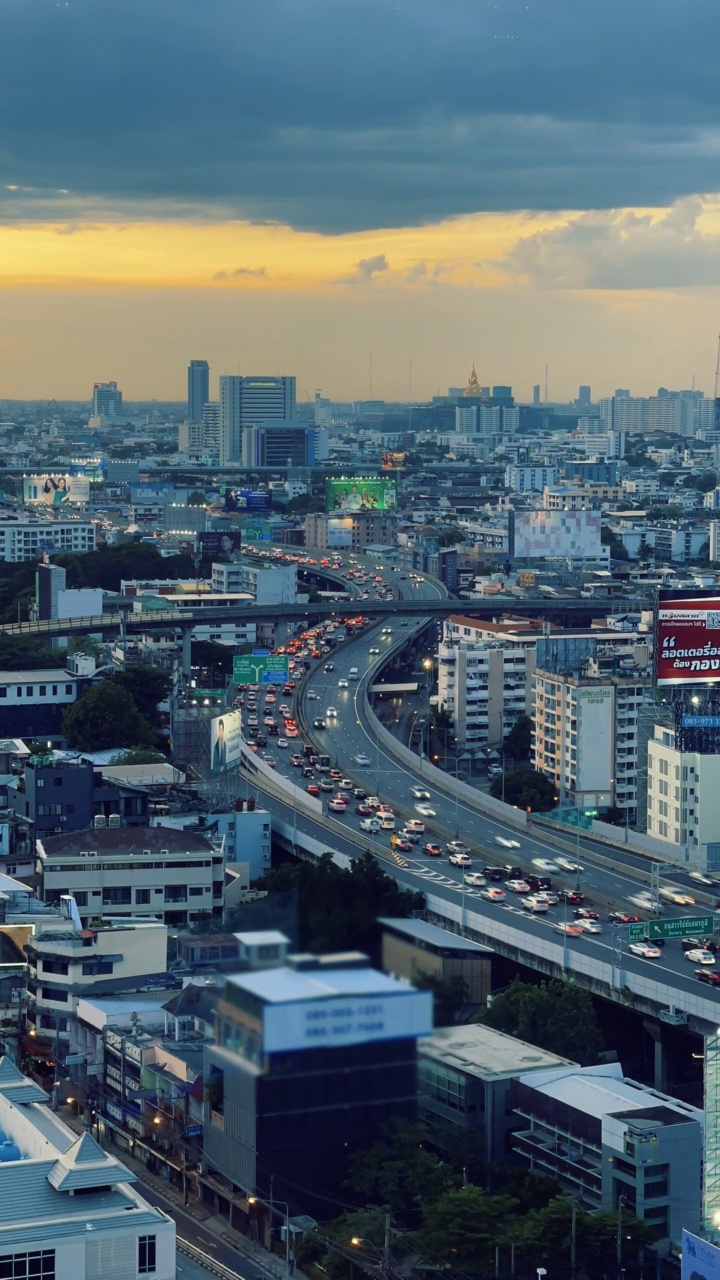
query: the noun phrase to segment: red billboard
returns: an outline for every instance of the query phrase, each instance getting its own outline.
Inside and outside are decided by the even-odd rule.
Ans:
[[[661,686],[720,682],[720,595],[688,594],[680,596],[661,591],[658,606],[657,643],[657,683]]]

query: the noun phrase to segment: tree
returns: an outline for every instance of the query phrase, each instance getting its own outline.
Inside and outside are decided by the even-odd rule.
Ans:
[[[493,779],[490,785],[490,794],[496,798],[504,798],[506,803],[535,812],[546,812],[554,808],[557,801],[557,797],[554,786],[544,775],[531,768],[521,768],[505,773],[503,787],[503,776],[499,775]]]
[[[590,995],[580,987],[569,981],[554,981],[533,985],[515,978],[506,990],[494,998],[491,1007],[477,1015],[476,1021],[584,1065],[594,1064],[604,1046]]]
[[[187,505],[191,507],[196,506],[203,506],[205,503],[205,496],[203,492],[199,490],[194,490],[189,496]]]
[[[469,988],[464,979],[458,975],[446,979],[430,974],[423,973],[413,976],[413,985],[418,989],[431,991],[433,996],[434,1022],[435,1027],[449,1026],[458,1022],[460,1015],[469,1002]]]
[[[639,544],[637,554],[637,559],[640,561],[646,561],[652,559],[654,556],[654,548],[649,544],[644,536],[643,536]]]
[[[168,763],[167,759],[161,752],[151,748],[137,748],[135,749],[126,749],[118,752],[113,758],[111,762],[114,765],[124,765],[128,766],[161,763]]]
[[[533,1266],[552,1262],[553,1274],[570,1272],[570,1255],[572,1216],[572,1201],[565,1197],[554,1197],[546,1206],[528,1211],[517,1224],[516,1247],[521,1258]],[[590,1213],[580,1204],[576,1211],[576,1263],[592,1275],[600,1275],[607,1269],[614,1269],[617,1246],[617,1215],[613,1213]],[[626,1260],[637,1259],[640,1249],[649,1243],[652,1234],[647,1225],[628,1211],[624,1211],[622,1220],[624,1249]]]
[[[477,1186],[469,1185],[463,1188],[445,1191],[436,1202],[427,1206],[423,1215],[423,1223],[418,1240],[419,1251],[426,1260],[452,1266],[453,1271],[460,1270],[483,1274],[489,1270],[493,1261],[496,1246],[505,1242],[514,1232],[517,1222],[517,1201],[510,1197],[488,1195]]]
[[[350,1160],[347,1184],[366,1204],[385,1205],[398,1215],[413,1209],[419,1204],[433,1203],[449,1188],[457,1184],[457,1179],[448,1165],[437,1155],[427,1150],[425,1144],[427,1135],[423,1126],[395,1119],[382,1140],[355,1154]]]
[[[151,725],[158,727],[159,723],[158,704],[167,698],[172,688],[172,681],[166,673],[152,667],[138,664],[130,664],[121,671],[113,674],[110,678],[116,685],[130,693],[139,711]]]
[[[32,637],[17,637],[4,633],[0,633],[0,670],[6,671],[19,670],[48,670],[64,666],[66,657],[65,650],[53,648],[43,641]]]
[[[530,757],[531,745],[532,719],[526,715],[519,715],[504,740],[502,750],[505,756],[517,760],[526,760]]]
[[[98,684],[86,689],[78,701],[68,708],[63,717],[63,733],[69,745],[79,750],[90,752],[113,748],[128,748],[154,745],[155,731],[146,718],[139,712],[131,694],[112,680],[104,680]]]

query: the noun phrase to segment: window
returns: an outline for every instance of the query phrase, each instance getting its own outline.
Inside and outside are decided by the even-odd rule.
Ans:
[[[203,887],[191,886],[189,889],[190,896],[201,896],[203,892]]]
[[[75,891],[73,895],[78,907],[83,907],[87,906],[88,899],[88,895],[87,891]]]
[[[43,697],[47,695],[47,686],[45,685],[40,685],[39,688],[39,694]]]
[[[103,889],[103,905],[123,905],[131,903],[131,890],[130,886],[116,886]]]
[[[156,1270],[156,1235],[145,1235],[138,1238],[138,1274],[143,1275],[154,1273]]]
[[[68,991],[60,988],[43,986],[40,990],[40,994],[43,999],[57,1002],[68,1003]]]
[[[146,905],[150,903],[150,889],[137,889],[135,892],[135,898],[136,904]]]
[[[57,776],[53,778],[53,785],[56,787],[61,787],[63,784],[63,780],[61,776]]]
[[[5,1256],[0,1259],[0,1280],[36,1280],[55,1280],[56,1275],[55,1256],[55,1250],[52,1249]]]

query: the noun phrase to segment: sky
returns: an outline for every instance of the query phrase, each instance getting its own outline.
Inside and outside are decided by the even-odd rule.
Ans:
[[[214,393],[219,373],[296,373],[300,400],[320,389],[334,399],[427,397],[464,383],[474,361],[481,384],[510,383],[522,400],[547,376],[549,399],[570,399],[585,382],[599,395],[627,386],[636,394],[695,384],[712,395],[720,315],[720,79],[713,51],[720,47],[718,0],[287,0],[1,0],[0,161],[0,398],[88,398],[94,380],[117,379],[128,399],[183,398],[189,359],[209,359]]]

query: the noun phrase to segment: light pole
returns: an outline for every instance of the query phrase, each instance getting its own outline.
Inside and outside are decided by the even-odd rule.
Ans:
[[[360,1237],[355,1236],[351,1238],[350,1244],[357,1248],[372,1249],[377,1254],[383,1276],[387,1276],[389,1270],[390,1256],[390,1243],[391,1223],[390,1214],[385,1214],[384,1223],[384,1242],[382,1250],[372,1242]]]
[[[289,1220],[289,1207],[287,1202],[281,1202],[274,1199],[267,1199],[256,1196],[248,1196],[248,1204],[253,1205],[257,1203],[272,1209],[278,1207],[285,1210],[285,1262],[286,1274],[290,1274],[290,1243]]]

